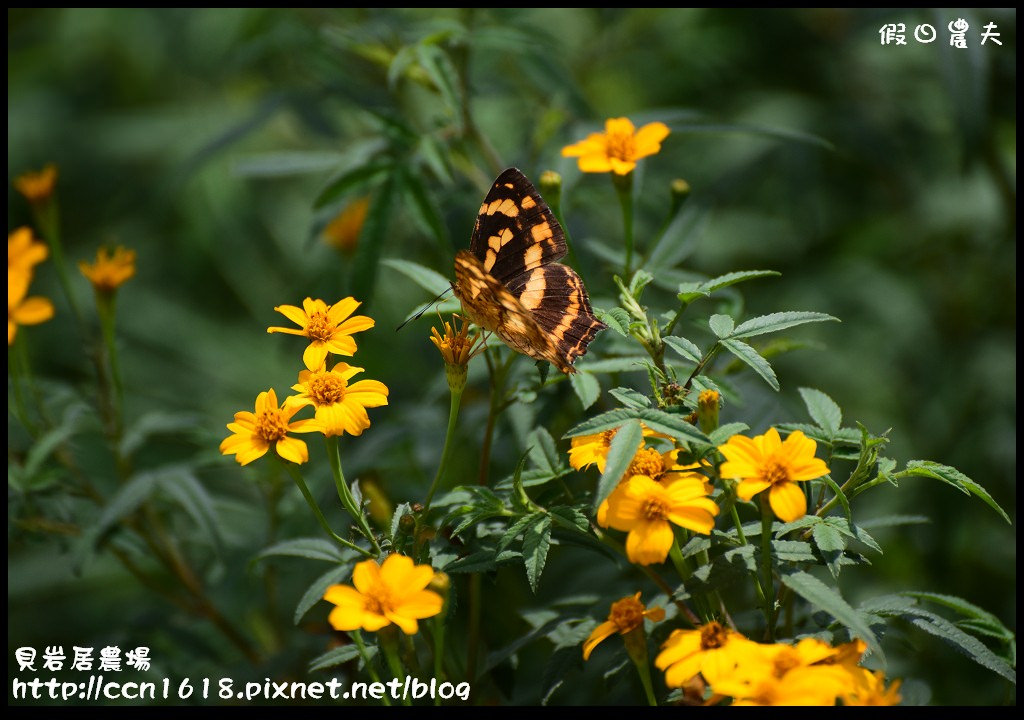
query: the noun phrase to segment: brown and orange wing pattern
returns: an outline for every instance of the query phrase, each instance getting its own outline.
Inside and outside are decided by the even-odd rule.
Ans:
[[[567,248],[561,227],[546,203],[526,177],[517,169],[509,168],[498,177],[481,205],[468,252],[460,251],[455,258],[456,280],[452,288],[470,319],[496,334],[513,349],[535,358],[550,361],[566,374],[572,374],[574,360],[586,352],[588,344],[605,325],[594,316],[586,291],[578,274],[569,267],[555,262],[565,255]]]

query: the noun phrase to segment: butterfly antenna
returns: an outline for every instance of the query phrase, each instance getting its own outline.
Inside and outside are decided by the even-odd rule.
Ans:
[[[452,288],[448,288],[429,302],[414,315],[408,318],[396,328],[396,332],[401,330],[408,323],[419,318],[429,309],[441,300]]]

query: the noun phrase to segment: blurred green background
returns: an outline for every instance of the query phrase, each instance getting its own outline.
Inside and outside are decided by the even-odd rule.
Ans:
[[[875,433],[892,427],[891,455],[901,460],[927,458],[954,466],[985,487],[1015,520],[1016,16],[1014,10],[758,11],[720,10],[8,10],[8,178],[55,161],[66,251],[72,260],[91,258],[101,242],[122,243],[138,251],[138,275],[120,291],[119,325],[129,420],[154,409],[194,416],[195,429],[149,444],[140,465],[190,459],[217,504],[219,551],[195,539],[194,552],[212,594],[244,630],[275,651],[264,667],[250,668],[202,623],[164,604],[102,555],[77,565],[74,538],[58,542],[9,524],[9,651],[22,645],[150,645],[157,675],[303,676],[304,665],[324,648],[322,603],[301,630],[288,629],[294,603],[321,568],[303,560],[251,562],[270,541],[318,532],[296,493],[284,493],[279,527],[266,529],[266,487],[216,452],[227,421],[271,385],[283,396],[295,380],[302,343],[264,330],[284,323],[272,307],[313,296],[332,302],[356,289],[378,327],[360,336],[357,363],[391,388],[390,406],[371,412],[372,429],[342,445],[349,477],[375,477],[394,501],[419,500],[432,475],[447,413],[447,387],[424,320],[393,330],[427,294],[384,266],[377,269],[375,288],[352,265],[377,260],[365,250],[347,257],[319,241],[319,229],[359,188],[314,209],[314,201],[335,173],[382,154],[420,180],[436,217],[399,196],[371,253],[416,260],[448,276],[454,250],[466,246],[480,197],[500,168],[515,164],[535,180],[545,168],[563,172],[565,214],[596,305],[608,307],[613,293],[600,257],[587,242],[616,244],[620,222],[606,177],[581,175],[558,151],[616,116],[668,122],[673,129],[660,154],[640,163],[639,248],[662,220],[672,178],[686,178],[702,220],[679,242],[689,243],[681,268],[711,275],[742,269],[775,269],[783,276],[745,286],[744,303],[750,315],[790,309],[830,313],[843,321],[801,328],[799,338],[820,344],[773,359],[783,390],[778,396],[754,379],[743,385],[744,405],[723,409],[723,421],[742,419],[758,429],[770,422],[807,420],[796,387],[818,387]],[[878,533],[887,553],[839,579],[847,598],[909,588],[954,594],[985,607],[1016,628],[1016,533],[983,504],[940,484],[908,479],[897,491],[876,491],[880,511],[930,516],[932,522]],[[989,704],[1016,701],[1007,683],[932,639],[910,634],[920,651],[896,640],[889,674],[926,681],[936,704]],[[32,289],[56,301],[58,318],[25,331],[42,380],[89,398],[91,373],[50,265],[43,265]],[[520,570],[504,569],[486,593],[540,609],[553,598],[596,591],[607,566],[572,575],[556,551],[538,597],[530,597]],[[457,117],[399,53],[436,33],[457,71],[446,91],[467,100],[468,117]],[[471,478],[487,403],[467,394],[459,466]],[[524,649],[514,702],[535,702],[545,647]],[[252,595],[273,572],[284,630],[267,625]],[[493,607],[484,611],[494,647],[526,627]],[[99,479],[112,472],[101,448],[86,437],[75,445]],[[493,477],[509,473],[520,451],[510,439],[495,449]],[[614,687],[604,695],[564,689],[560,700],[627,701],[635,696]],[[948,47],[946,24],[960,16],[970,22],[967,50]],[[890,21],[907,23],[907,46],[882,46],[878,30]],[[9,188],[9,229],[31,222],[26,202]],[[933,45],[914,42],[912,28],[926,21],[940,30]],[[996,22],[1003,45],[979,45],[981,26]],[[583,414],[577,404],[551,428],[555,438]],[[330,495],[325,463],[310,483]],[[470,387],[485,392],[481,367],[473,368]],[[600,672],[590,666],[577,682],[600,683]],[[25,444],[23,435],[9,431],[9,454]],[[79,278],[80,305],[89,307],[90,288]],[[388,181],[374,176],[367,186],[379,196]],[[561,567],[577,584],[561,588]]]

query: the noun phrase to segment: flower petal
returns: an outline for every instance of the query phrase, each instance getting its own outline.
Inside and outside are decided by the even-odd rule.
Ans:
[[[637,131],[634,138],[635,158],[640,158],[660,152],[660,144],[670,133],[668,126],[660,122],[652,122],[644,126]]]
[[[674,540],[674,536],[670,524],[663,520],[658,520],[639,523],[634,526],[627,537],[626,545],[627,555],[630,561],[642,565],[646,565],[664,561],[668,554]]]
[[[374,591],[379,584],[381,579],[380,572],[380,567],[375,560],[370,559],[359,563],[354,567],[352,578],[353,584],[360,593],[367,595]]]
[[[610,621],[605,621],[596,627],[585,641],[582,649],[584,661],[588,660],[591,653],[598,644],[618,631],[616,624]]]
[[[806,497],[799,485],[792,482],[775,483],[770,490],[769,498],[770,506],[777,517],[784,522],[792,522],[806,514]]]
[[[305,442],[296,438],[288,437],[283,437],[277,441],[276,448],[277,453],[284,459],[297,464],[301,464],[308,461],[308,449]]]
[[[309,321],[309,317],[301,308],[291,305],[281,305],[275,307],[274,310],[280,313],[299,326],[304,329]],[[287,332],[291,332],[283,328],[269,328],[268,333],[272,330]]]

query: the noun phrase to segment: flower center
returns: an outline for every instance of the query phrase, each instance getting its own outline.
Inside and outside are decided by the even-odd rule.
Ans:
[[[279,409],[274,408],[265,411],[259,415],[256,421],[257,434],[269,443],[274,443],[287,435],[287,423]]]
[[[643,622],[643,614],[645,607],[641,602],[634,597],[626,597],[612,604],[609,618],[616,626],[619,632],[624,634],[638,627]]]
[[[390,595],[386,588],[382,585],[378,584],[370,589],[370,592],[364,596],[366,610],[375,614],[383,616],[386,611],[390,610],[392,605]]]
[[[608,156],[629,162],[635,160],[635,145],[632,133],[611,133],[606,136],[606,151]]]
[[[708,650],[720,648],[726,644],[727,638],[727,631],[723,626],[716,622],[710,622],[701,629],[701,650]]]
[[[799,666],[800,662],[798,653],[794,650],[790,648],[784,648],[775,657],[773,663],[773,673],[775,677],[780,679],[790,670]]]
[[[769,460],[764,464],[762,473],[764,480],[773,485],[788,482],[789,480],[789,473],[786,466],[774,460]]]
[[[663,472],[663,465],[661,454],[656,450],[652,448],[642,448],[634,457],[626,473],[626,477],[634,475],[644,475],[656,480]]]
[[[317,311],[310,315],[305,329],[305,333],[311,340],[318,341],[326,341],[330,339],[332,335],[332,328],[326,312]]]
[[[334,373],[327,372],[314,376],[309,383],[309,396],[317,407],[332,405],[342,401],[345,395],[347,384],[345,380]]]
[[[643,500],[642,513],[647,521],[663,520],[666,518],[668,509],[667,505],[663,499],[655,497]]]

